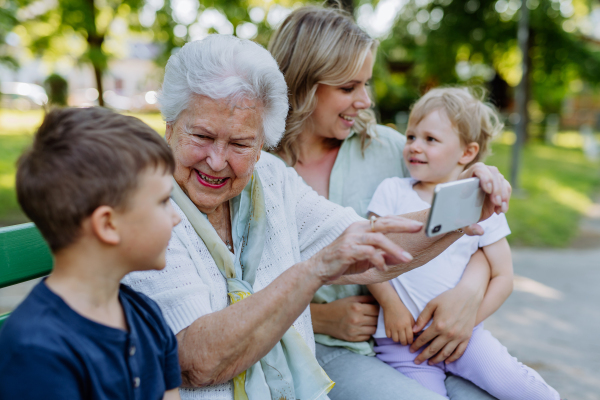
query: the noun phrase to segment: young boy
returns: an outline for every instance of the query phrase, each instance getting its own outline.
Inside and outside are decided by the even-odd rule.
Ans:
[[[37,226],[48,243],[55,259],[53,272],[38,284],[10,317],[0,332],[0,399],[70,399],[134,399],[139,400],[180,399],[177,387],[181,384],[176,340],[155,302],[119,283],[128,272],[164,268],[166,248],[173,228],[180,220],[169,201],[174,160],[166,142],[144,122],[99,108],[83,109],[61,109],[50,112],[36,134],[32,148],[20,158],[17,174],[17,195],[24,212]]]
[[[510,232],[505,216],[495,214],[481,224],[485,232],[482,236],[462,237],[437,257],[423,266],[384,283],[367,286],[382,307],[375,336],[377,357],[402,373],[441,395],[446,396],[444,381],[448,372],[471,381],[500,400],[559,400],[559,395],[534,370],[518,362],[481,324],[483,320],[496,311],[511,293],[513,276],[510,248],[505,238]],[[410,114],[403,156],[412,178],[391,178],[384,180],[376,191],[367,210],[375,215],[398,215],[430,208],[436,184],[457,180],[461,172],[472,164],[483,159],[487,153],[492,137],[503,128],[496,111],[465,88],[432,89],[415,104]],[[491,280],[479,310],[471,338],[462,357],[452,363],[424,364],[417,365],[414,360],[420,352],[410,353],[409,346],[420,329],[414,324],[427,303],[445,291],[454,288],[459,281],[468,262],[477,249],[481,247],[491,266]]]

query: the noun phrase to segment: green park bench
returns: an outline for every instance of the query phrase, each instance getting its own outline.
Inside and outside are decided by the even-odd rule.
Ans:
[[[0,228],[0,288],[6,287],[37,278],[49,274],[53,265],[53,259],[48,246],[41,235],[39,231],[33,223],[24,224]],[[10,313],[0,315],[0,328],[8,317]]]

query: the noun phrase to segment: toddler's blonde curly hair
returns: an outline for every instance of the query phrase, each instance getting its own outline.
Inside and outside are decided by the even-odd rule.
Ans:
[[[504,127],[497,110],[491,103],[485,101],[485,90],[478,87],[446,87],[431,89],[413,105],[408,122],[408,128],[415,126],[434,110],[444,110],[464,145],[474,142],[478,143],[480,148],[476,157],[466,167],[483,160],[490,154],[490,142]]]

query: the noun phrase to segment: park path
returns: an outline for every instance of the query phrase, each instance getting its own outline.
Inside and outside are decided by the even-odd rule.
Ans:
[[[543,250],[539,249],[514,249],[513,254],[515,273],[515,288],[513,293],[501,308],[485,322],[485,328],[491,331],[508,349],[510,353],[522,362],[538,371],[543,378],[560,393],[562,398],[573,400],[600,400],[600,248],[594,249]]]
[[[485,322],[485,328],[491,331],[508,349],[511,354],[540,373],[549,384],[557,389],[563,398],[571,400],[600,400],[600,212],[593,212],[581,223],[581,234],[570,249],[537,249],[513,248],[515,275],[515,290],[503,306]],[[27,282],[11,288],[0,289],[0,313],[8,311],[15,307],[33,286],[35,282]],[[597,208],[592,210],[600,211],[600,203]]]
[[[530,249],[522,248],[512,249],[515,273],[515,283],[513,293],[501,308],[485,322],[485,326],[506,346],[511,354],[527,365],[537,370],[547,382],[558,390],[562,397],[571,400],[600,400],[600,197],[581,222],[579,236],[574,240],[569,249]]]

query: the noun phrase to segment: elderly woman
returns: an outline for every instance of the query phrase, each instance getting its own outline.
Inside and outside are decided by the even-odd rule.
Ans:
[[[427,212],[367,221],[358,216],[354,210],[331,203],[307,186],[292,168],[260,149],[275,146],[283,133],[288,109],[286,85],[276,63],[267,51],[254,43],[229,36],[213,35],[201,41],[189,43],[170,59],[166,69],[160,105],[167,124],[166,138],[176,159],[174,207],[183,220],[174,230],[167,252],[167,265],[164,270],[130,274],[125,280],[128,285],[151,296],[159,305],[179,341],[179,355],[185,389],[180,390],[184,399],[325,399],[333,384],[315,360],[309,304],[315,292],[323,285],[380,282],[419,266],[437,255],[463,234],[454,232],[435,239],[428,238],[420,231]],[[511,188],[500,174],[478,163],[466,172],[463,177],[478,175],[487,194],[482,219],[507,208]],[[470,233],[481,233],[480,226],[473,226]]]

